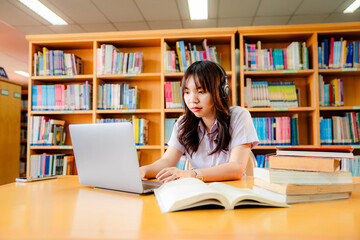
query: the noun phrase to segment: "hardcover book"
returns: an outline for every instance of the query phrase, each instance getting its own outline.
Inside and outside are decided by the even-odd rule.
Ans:
[[[254,185],[280,194],[295,195],[303,195],[316,194],[335,193],[339,193],[356,191],[360,191],[360,183],[337,184],[331,184],[309,185],[287,184],[282,184],[270,183],[257,178],[254,178]]]
[[[322,194],[318,194],[296,195],[292,195],[282,194],[270,191],[266,189],[261,188],[254,186],[253,188],[254,192],[255,192],[264,197],[275,199],[276,201],[286,203],[288,204],[293,203],[307,202],[324,201],[330,200],[345,199],[349,198],[352,194],[350,192],[328,193]]]
[[[279,155],[288,156],[303,156],[320,157],[341,158],[353,158],[353,149],[351,148],[330,148],[308,147],[301,147],[294,146],[290,147],[277,147],[276,151],[276,155],[281,156]]]
[[[352,183],[352,177],[351,172],[340,171],[332,173],[322,172],[301,171],[291,170],[286,170],[266,168],[254,168],[254,177],[270,183],[287,184],[307,184],[311,185],[320,184],[347,184]]]
[[[184,178],[166,183],[154,191],[158,204],[162,212],[164,213],[188,209],[204,206],[218,206],[223,207],[228,210],[233,209],[238,206],[258,206],[281,207],[290,207],[286,204],[278,202],[270,198],[266,198],[260,195],[255,193],[250,189],[242,189],[231,186],[224,183],[216,182],[209,184],[207,184],[196,178]]]
[[[341,159],[339,158],[331,158],[313,157],[309,157],[287,156],[279,156],[273,155],[269,157],[270,168],[279,169],[299,170],[308,171],[331,172],[340,171]]]

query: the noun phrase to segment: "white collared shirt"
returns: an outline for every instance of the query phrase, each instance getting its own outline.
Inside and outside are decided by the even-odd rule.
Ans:
[[[228,162],[231,149],[236,146],[248,143],[252,143],[252,148],[256,146],[259,142],[253,123],[251,116],[248,110],[238,106],[230,108],[231,119],[230,120],[230,130],[231,140],[229,144],[229,151],[223,151],[210,155],[208,154],[216,148],[216,139],[218,135],[217,128],[217,119],[210,130],[210,134],[208,134],[202,121],[199,122],[198,129],[198,134],[200,141],[200,143],[197,151],[192,154],[192,158],[188,153],[185,153],[185,149],[183,145],[179,143],[177,137],[179,120],[184,116],[179,118],[175,125],[170,139],[168,145],[173,147],[186,154],[186,156],[189,160],[192,167],[197,169],[206,168],[219,165]]]

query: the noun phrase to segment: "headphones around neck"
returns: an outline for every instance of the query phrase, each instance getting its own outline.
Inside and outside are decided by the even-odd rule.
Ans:
[[[221,66],[220,64],[216,63],[215,63],[218,67],[222,73],[224,80],[224,81],[220,83],[219,89],[220,93],[220,96],[222,99],[227,98],[230,92],[230,85],[228,84],[228,80],[227,75],[225,71]]]

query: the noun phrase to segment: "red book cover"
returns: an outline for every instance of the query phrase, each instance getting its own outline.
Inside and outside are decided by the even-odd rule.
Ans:
[[[269,51],[270,65],[270,70],[274,70],[275,68],[273,61],[273,57],[272,48],[270,48]]]
[[[284,69],[288,69],[287,60],[287,49],[285,48],[281,50],[283,50],[283,55]]]
[[[330,84],[329,87],[329,106],[333,106],[334,101],[333,94],[333,85]]]

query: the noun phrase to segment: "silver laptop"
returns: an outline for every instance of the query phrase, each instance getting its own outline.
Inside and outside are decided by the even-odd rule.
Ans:
[[[69,125],[70,133],[78,174],[80,184],[92,186],[100,188],[116,190],[135,193],[149,193],[162,184],[160,182],[150,181],[143,181],[140,176],[139,165],[134,137],[133,128],[131,123],[127,122],[125,123],[84,124],[73,124]]]

